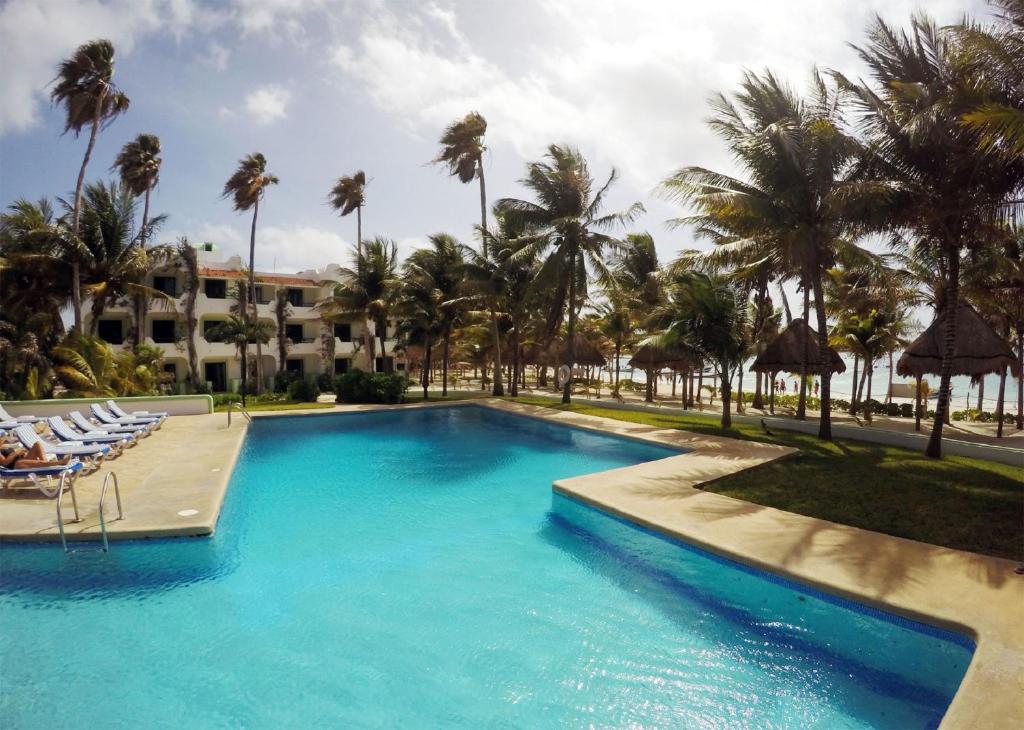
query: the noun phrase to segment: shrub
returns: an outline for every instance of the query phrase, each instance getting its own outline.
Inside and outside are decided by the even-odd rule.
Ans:
[[[289,384],[287,390],[289,399],[298,402],[315,402],[319,395],[319,390],[313,381],[302,378],[294,381]]]
[[[334,382],[331,375],[327,373],[320,373],[316,379],[316,383],[317,387],[321,393],[326,392],[333,392]]]
[[[235,402],[241,402],[241,395],[237,393],[232,393],[218,393],[212,395],[214,404],[216,406],[220,406]]]
[[[299,373],[291,371],[279,371],[274,376],[274,391],[280,393],[287,393],[291,384],[303,379],[303,376]]]
[[[335,378],[334,391],[338,402],[351,403],[401,403],[409,382],[403,375],[396,373],[391,374],[381,373],[370,374],[358,369],[353,369]]]
[[[903,403],[899,404],[900,416],[905,418],[909,418],[913,417],[914,413],[914,409],[913,404],[909,403]]]

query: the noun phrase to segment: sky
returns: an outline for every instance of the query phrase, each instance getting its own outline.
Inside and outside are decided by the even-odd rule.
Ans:
[[[709,246],[665,222],[686,212],[656,197],[657,184],[679,167],[697,165],[735,174],[730,154],[706,126],[709,96],[736,88],[744,69],[772,69],[800,90],[815,66],[857,76],[865,72],[849,43],[862,43],[866,24],[875,13],[900,26],[925,4],[903,0],[734,0],[730,2],[567,0],[466,1],[314,0],[0,0],[0,183],[0,206],[20,198],[71,197],[88,136],[63,133],[64,110],[52,106],[47,97],[57,64],[83,42],[108,37],[117,48],[115,81],[131,100],[131,109],[102,131],[86,179],[105,179],[120,146],[144,131],[162,138],[163,167],[151,210],[169,216],[156,240],[172,241],[182,234],[247,258],[249,216],[236,213],[219,193],[241,156],[261,151],[280,180],[261,205],[256,252],[257,269],[290,272],[348,260],[356,229],[355,215],[340,219],[325,202],[336,177],[364,168],[369,178],[363,236],[387,235],[405,254],[434,232],[449,232],[470,243],[479,214],[478,190],[431,164],[443,126],[475,109],[489,121],[485,167],[489,199],[529,196],[517,181],[551,142],[577,145],[600,181],[615,167],[621,176],[609,198],[609,210],[623,209],[639,199],[649,211],[629,229],[652,233],[665,262],[685,248]],[[956,22],[966,13],[985,19],[989,12],[981,0],[928,0],[926,10],[942,24]]]

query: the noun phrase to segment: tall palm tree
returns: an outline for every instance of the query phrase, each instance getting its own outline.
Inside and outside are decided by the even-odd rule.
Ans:
[[[663,327],[665,323],[658,321],[658,315],[665,301],[661,268],[653,238],[649,233],[627,234],[618,250],[612,253],[610,261],[611,279],[606,284],[606,289],[616,289],[625,297],[632,312],[632,320],[642,329],[649,331]],[[653,402],[654,375],[650,371],[647,378],[645,400]]]
[[[468,113],[463,119],[454,122],[447,127],[440,138],[441,150],[432,163],[446,165],[451,176],[456,177],[463,183],[469,183],[474,179],[479,179],[481,223],[481,229],[487,230],[487,209],[485,179],[483,166],[484,138],[487,128],[487,121],[476,111]]]
[[[394,241],[381,237],[376,237],[365,244],[362,249],[353,251],[355,264],[353,269],[344,268],[339,271],[341,282],[331,282],[331,292],[316,304],[316,309],[332,319],[362,316],[368,324],[373,322],[376,335],[381,339],[381,357],[386,361],[387,322],[392,312],[401,283],[397,276],[397,248]],[[369,355],[372,369],[376,366],[375,335],[368,334]]]
[[[868,43],[856,51],[869,68],[876,85],[854,83],[837,73],[835,78],[856,104],[866,142],[848,188],[848,208],[856,212],[864,230],[911,229],[926,247],[936,249],[943,272],[945,325],[943,352],[936,415],[926,453],[933,458],[941,456],[942,429],[950,407],[950,386],[957,333],[955,313],[960,299],[961,261],[965,251],[992,244],[999,231],[999,220],[1006,206],[1024,186],[1024,158],[980,150],[978,133],[961,122],[964,114],[982,104],[1006,99],[1005,91],[978,74],[951,36],[924,15],[914,16],[909,31],[898,31],[877,18],[868,29]]]
[[[365,203],[365,190],[367,183],[365,171],[359,170],[352,175],[340,177],[332,188],[329,194],[328,203],[344,217],[355,211],[357,215],[357,243],[356,247],[358,255],[362,248],[362,240],[361,211]]]
[[[232,198],[234,211],[243,212],[252,209],[249,256],[249,271],[248,275],[249,293],[248,299],[251,310],[250,318],[255,323],[258,319],[255,283],[255,265],[254,261],[257,220],[260,200],[262,200],[268,187],[279,183],[278,177],[267,171],[267,161],[261,153],[257,152],[246,156],[239,161],[237,169],[225,184],[221,198]],[[262,391],[262,344],[257,338],[257,393]]]
[[[79,46],[71,57],[61,62],[50,97],[53,102],[64,105],[66,113],[64,132],[73,131],[77,138],[85,126],[90,126],[89,139],[77,179],[72,212],[72,233],[77,237],[79,229],[82,195],[86,170],[92,154],[100,127],[108,124],[129,108],[129,98],[112,83],[115,49],[109,40],[99,39]],[[74,328],[79,333],[83,333],[79,267],[79,261],[72,260]]]
[[[459,321],[464,309],[463,302],[460,298],[463,273],[465,247],[449,234],[440,233],[429,236],[430,247],[418,249],[407,258],[404,276],[416,278],[416,288],[429,287],[440,300],[438,316],[442,340],[442,395],[447,395],[448,375],[452,331]]]
[[[142,221],[142,230],[146,229],[149,218],[151,192],[159,182],[160,169],[162,164],[160,138],[152,134],[139,134],[135,139],[125,144],[117,156],[111,170],[116,169],[119,173],[122,185],[137,197],[144,197]],[[145,248],[146,242],[145,237],[140,237],[140,244]]]
[[[162,163],[160,156],[160,139],[154,134],[139,134],[136,138],[123,146],[111,169],[119,171],[122,186],[138,197],[144,197],[144,201],[141,230],[146,233],[149,217],[151,192],[159,181],[160,167]],[[132,298],[132,303],[137,332],[145,321],[148,297],[137,293]],[[145,248],[146,238],[144,233],[139,239],[139,245]],[[138,345],[141,340],[137,333],[134,344]]]
[[[586,161],[578,150],[568,146],[550,145],[544,160],[528,164],[526,177],[520,182],[536,195],[536,202],[509,198],[500,200],[496,206],[511,224],[527,232],[523,246],[516,255],[523,258],[544,257],[534,285],[553,292],[550,321],[561,321],[564,312],[568,315],[567,340],[567,360],[570,376],[563,385],[562,403],[571,402],[571,373],[575,363],[575,341],[577,317],[587,294],[588,264],[605,280],[611,276],[603,257],[605,251],[617,242],[603,231],[632,221],[645,210],[639,201],[620,213],[602,214],[605,197],[618,176],[614,169],[603,185],[596,189]]]
[[[762,75],[746,72],[739,92],[731,99],[721,94],[712,104],[714,114],[709,125],[727,143],[749,180],[743,180],[699,167],[683,168],[662,183],[662,191],[668,198],[694,204],[699,214],[675,223],[695,225],[699,231],[709,230],[721,237],[720,253],[743,258],[749,263],[767,259],[770,266],[787,277],[798,277],[806,293],[813,293],[817,316],[818,346],[822,359],[827,361],[828,333],[821,274],[832,266],[838,249],[852,245],[847,238],[853,233],[843,201],[842,173],[858,146],[845,129],[836,92],[815,72],[807,99],[800,98],[769,71]],[[821,376],[821,412],[818,437],[831,440],[830,395],[830,373]]]

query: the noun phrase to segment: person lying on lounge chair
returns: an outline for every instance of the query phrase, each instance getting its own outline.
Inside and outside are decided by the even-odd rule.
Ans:
[[[15,469],[27,469],[68,464],[73,456],[65,455],[62,460],[50,457],[45,453],[41,443],[36,443],[29,449],[18,447],[6,446],[0,447],[0,466]]]

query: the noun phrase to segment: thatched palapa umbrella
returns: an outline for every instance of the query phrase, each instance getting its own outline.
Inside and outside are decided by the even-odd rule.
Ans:
[[[957,308],[956,337],[952,367],[952,374],[980,378],[991,373],[1002,373],[1007,367],[1016,378],[1020,375],[1017,361],[1008,343],[966,302],[961,302]],[[945,315],[936,317],[928,328],[913,341],[897,361],[896,370],[901,377],[915,377],[917,383],[915,403],[915,429],[920,431],[921,396],[920,392],[921,380],[924,374],[941,375],[945,330]]]
[[[800,373],[802,366],[806,346],[806,373],[820,375],[826,373],[842,373],[847,369],[839,354],[829,346],[826,360],[822,360],[817,342],[817,333],[801,318],[793,320],[757,357],[751,367],[751,371],[770,374],[772,382],[770,405],[774,409],[774,380],[778,372]]]
[[[676,370],[686,367],[692,362],[692,358],[688,358],[685,352],[678,348],[670,348],[647,345],[643,345],[634,352],[628,363],[628,367],[644,370],[646,374],[646,390],[645,399],[648,403],[653,401],[653,387],[654,373],[666,367]]]

